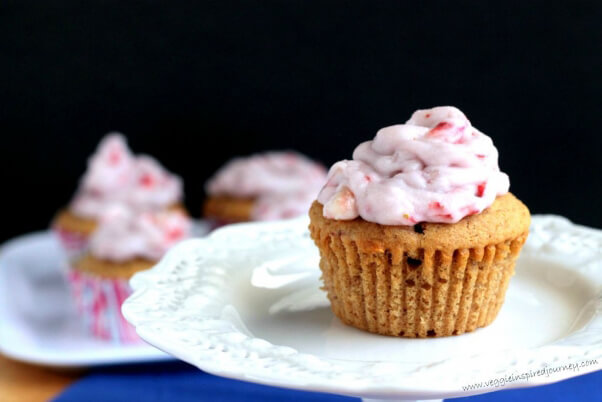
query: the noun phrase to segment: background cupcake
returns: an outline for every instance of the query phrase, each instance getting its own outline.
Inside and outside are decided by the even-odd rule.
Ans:
[[[219,223],[229,223],[249,221],[271,220],[289,218],[307,213],[310,206],[326,179],[326,169],[321,165],[298,153],[290,152],[268,152],[231,160],[214,175],[206,184],[207,199],[203,208],[204,216]]]
[[[320,249],[323,278],[334,313],[345,323],[374,333],[411,337],[442,336],[460,334],[490,324],[499,312],[519,252],[527,237],[530,220],[528,209],[508,191],[509,178],[499,170],[497,151],[490,138],[475,129],[461,111],[451,106],[416,111],[407,123],[380,129],[374,140],[361,143],[354,152],[353,160],[337,162],[330,170],[328,180],[310,211],[312,237]]]
[[[74,256],[85,249],[87,239],[96,227],[100,215],[111,205],[120,204],[141,211],[155,211],[170,208],[182,208],[182,184],[180,178],[168,172],[152,157],[144,155],[136,156],[131,153],[123,136],[112,132],[102,139],[95,153],[89,158],[87,170],[81,180],[79,188],[68,206],[57,214],[52,225],[68,254]]]
[[[134,273],[151,268],[172,245],[191,235],[191,220],[179,210],[165,210],[158,212],[138,212],[120,205],[116,205],[108,208],[102,215],[98,228],[90,237],[88,252],[74,261],[69,272],[69,278],[75,303],[85,326],[95,337],[120,343],[135,342],[138,338],[133,328],[126,322],[121,313],[120,306],[131,293],[128,281]]]

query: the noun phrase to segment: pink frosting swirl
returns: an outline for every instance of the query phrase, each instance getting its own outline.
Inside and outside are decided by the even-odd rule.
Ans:
[[[115,203],[123,203],[132,208],[143,210],[161,209],[180,202],[182,198],[182,184],[180,178],[166,171],[154,158],[144,155],[135,156],[129,151],[125,138],[119,133],[109,133],[100,143],[96,152],[88,161],[88,168],[81,180],[79,188],[70,205],[70,210],[76,215],[89,218],[97,219],[106,208]]]
[[[235,197],[256,199],[251,218],[255,220],[271,220],[294,217],[306,213],[326,180],[326,169],[321,165],[296,152],[267,152],[243,158],[236,158],[230,161],[215,174],[207,183],[206,190],[210,195],[226,195]]]
[[[497,196],[507,193],[509,188],[509,178],[498,168],[498,153],[490,137],[473,128],[464,114],[456,108],[448,106],[416,111],[405,124],[390,126],[378,131],[374,140],[362,143],[355,149],[352,160],[346,160],[335,163],[330,169],[327,183],[318,195],[318,201],[323,204],[324,217],[340,220],[350,220],[359,216],[367,221],[388,225],[412,225],[418,222],[431,222],[454,223],[469,215],[480,213],[492,204]]]
[[[138,212],[126,207],[122,204],[116,204],[107,208],[101,215],[98,228],[90,237],[89,251],[92,255],[100,259],[118,262],[122,262],[136,258],[142,258],[153,261],[159,260],[172,245],[190,236],[191,232],[191,220],[181,212],[176,210],[165,210],[157,212]]]
[[[180,178],[170,173],[161,166],[160,163],[150,156],[146,155],[139,155],[136,159],[133,172],[133,181],[131,186],[125,195],[126,202],[133,207],[145,210],[161,209],[176,204],[182,200],[182,182]]]

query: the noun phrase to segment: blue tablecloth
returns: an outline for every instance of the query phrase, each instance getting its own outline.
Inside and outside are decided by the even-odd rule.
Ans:
[[[358,399],[327,394],[304,392],[265,386],[213,376],[182,362],[111,367],[94,370],[82,379],[72,385],[56,398],[56,402],[85,401],[89,402],[100,401],[122,402],[141,401],[149,402],[160,401],[290,401],[300,402],[307,401],[356,401]],[[465,398],[454,399],[454,401],[515,401],[519,400],[538,401],[602,401],[602,371],[600,371],[550,385],[519,390],[502,391]]]

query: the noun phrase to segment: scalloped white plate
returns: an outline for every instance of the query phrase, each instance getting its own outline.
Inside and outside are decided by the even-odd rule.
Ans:
[[[161,349],[206,371],[217,375],[277,386],[374,398],[425,399],[471,395],[499,389],[542,385],[600,369],[602,360],[602,232],[573,224],[564,218],[553,216],[535,216],[528,241],[521,254],[502,309],[497,319],[489,327],[456,337],[421,339],[392,338],[371,334],[343,325],[331,312],[319,279],[318,252],[308,235],[306,218],[278,222],[232,225],[219,230],[206,238],[187,241],[177,246],[153,269],[136,275],[130,280],[135,292],[124,304],[123,311],[143,339]],[[468,390],[472,383],[499,380]]]
[[[17,237],[0,246],[0,352],[14,359],[47,366],[62,367],[84,367],[100,365],[159,361],[172,359],[172,357],[145,343],[123,345],[115,344],[93,338],[82,328],[73,304],[63,271],[66,263],[66,259],[56,239],[51,231],[42,231]],[[194,235],[201,236],[208,232],[210,226],[203,221],[194,221]]]
[[[143,343],[135,345],[116,345],[90,337],[81,326],[73,305],[63,271],[65,262],[65,258],[55,237],[49,230],[20,236],[6,243],[0,250],[0,352],[5,355],[14,359],[36,364],[57,367],[81,367],[98,365],[165,360],[171,357],[151,346]]]

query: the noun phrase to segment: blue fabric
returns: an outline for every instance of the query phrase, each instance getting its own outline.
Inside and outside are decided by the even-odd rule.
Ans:
[[[269,401],[293,401],[297,402],[310,401],[357,401],[358,399],[340,396],[283,389],[217,377],[203,372],[182,362],[112,367],[97,369],[68,388],[54,400],[58,402],[85,401],[89,402],[102,401],[120,402],[143,401],[147,402],[162,401]],[[450,399],[450,401],[484,402],[505,401],[581,401],[602,401],[602,371],[546,386],[497,392],[465,398]]]
[[[314,401],[334,402],[357,401],[358,399],[318,393],[296,391],[266,386],[214,376],[203,372],[185,363],[178,362],[161,364],[127,366],[99,369],[94,371],[68,388],[54,400],[58,402],[82,401],[91,402],[101,401],[122,402],[142,401],[146,402],[189,401],[213,401],[217,402],[236,401],[293,401],[297,402]]]

